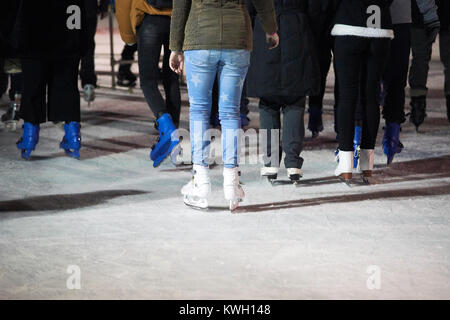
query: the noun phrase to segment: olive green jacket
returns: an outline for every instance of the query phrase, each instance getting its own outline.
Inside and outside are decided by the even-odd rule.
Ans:
[[[173,6],[171,23],[170,42],[170,50],[180,52],[186,50],[200,50],[207,49],[211,50],[230,49],[241,49],[252,50],[253,46],[253,40],[251,20],[244,0],[173,0]],[[262,25],[265,32],[272,34],[277,31],[277,26],[276,17],[273,0],[252,0],[257,12]]]

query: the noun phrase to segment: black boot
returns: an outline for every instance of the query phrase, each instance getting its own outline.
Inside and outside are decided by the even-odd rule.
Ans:
[[[417,132],[419,127],[423,122],[427,115],[426,114],[426,96],[420,96],[418,97],[412,97],[411,100],[410,105],[411,107],[410,122],[413,123],[416,127]]]
[[[136,82],[137,78],[131,71],[131,65],[127,64],[124,64],[119,67],[118,79],[117,83],[119,86],[132,88],[136,86]]]

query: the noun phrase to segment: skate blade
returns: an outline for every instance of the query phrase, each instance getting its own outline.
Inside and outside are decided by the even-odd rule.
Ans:
[[[6,129],[9,131],[13,132],[17,130],[17,121],[7,121],[5,124]]]
[[[73,151],[69,149],[64,149],[66,155],[70,157],[75,159],[80,160],[80,155],[78,150],[75,150]]]
[[[242,199],[237,200],[239,201],[231,200],[229,202],[229,209],[231,213],[234,213],[237,208],[239,207],[239,203],[243,201]]]
[[[342,177],[339,176],[338,178],[340,182],[344,183],[345,185],[351,188],[352,188],[351,181],[352,180],[347,180],[342,178]]]
[[[184,201],[185,205],[193,209],[200,210],[207,210],[208,208],[208,204],[207,199],[201,199],[185,195],[184,197]]]

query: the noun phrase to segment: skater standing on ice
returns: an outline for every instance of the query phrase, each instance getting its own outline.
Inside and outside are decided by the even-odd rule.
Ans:
[[[412,35],[412,60],[409,72],[409,81],[411,100],[410,104],[411,108],[410,122],[414,124],[417,130],[424,121],[426,117],[426,102],[428,90],[427,85],[429,65],[432,55],[432,47],[439,33],[440,57],[445,69],[445,92],[447,103],[447,115],[450,122],[450,21],[450,0],[427,0],[425,1],[413,1],[412,6],[412,20],[413,22],[411,31]]]
[[[97,28],[98,19],[97,16],[100,15],[100,19],[104,19],[107,15],[109,3],[109,0],[84,0],[86,15],[86,32],[88,41],[85,55],[82,57],[81,62],[80,75],[84,96],[85,101],[89,103],[95,100],[95,89],[97,86],[97,77],[95,73],[95,45],[96,47],[95,36]]]
[[[178,75],[171,70],[169,66],[170,51],[169,46],[170,27],[172,10],[172,0],[116,0],[116,14],[122,39],[129,45],[138,44],[138,51],[139,74],[142,91],[148,104],[156,118],[156,127],[159,132],[158,142],[152,148],[150,155],[154,167],[158,167],[172,153],[179,143],[176,129],[179,124],[180,116],[181,100]],[[158,88],[158,84],[161,74],[159,68],[159,64],[162,46],[164,51],[162,75],[162,81],[166,95],[165,101]]]
[[[305,96],[319,94],[321,81],[320,68],[308,15],[308,0],[278,0],[274,1],[279,28],[280,44],[276,49],[269,51],[264,31],[260,23],[256,20],[254,28],[254,49],[251,56],[251,63],[247,77],[248,85],[247,91],[249,96],[259,98],[260,129],[267,132],[267,147],[264,157],[264,166],[261,170],[261,175],[267,177],[271,180],[277,178],[282,152],[283,150],[285,154],[284,163],[291,181],[297,182],[302,175],[301,171],[303,160],[300,156],[305,130],[304,126]],[[281,148],[277,140],[276,146],[272,145],[272,139],[271,132],[276,131],[280,132],[282,126]],[[257,13],[254,8],[253,3],[248,3],[250,15],[254,17]],[[283,124],[281,127],[281,109],[283,113]]]
[[[374,151],[380,118],[379,97],[381,80],[389,54],[390,44],[393,34],[390,10],[391,0],[338,0],[337,5],[335,23],[331,33],[335,38],[334,50],[337,81],[339,82],[338,113],[339,164],[334,174],[347,182],[352,179],[354,151],[353,141],[355,129],[355,112],[360,94],[360,102],[363,109],[363,119],[360,156],[360,169],[364,179],[372,175],[374,159]]]
[[[71,157],[79,158],[79,151],[81,147],[80,124],[80,97],[77,84],[80,59],[85,51],[87,38],[85,32],[85,13],[83,0],[49,0],[44,3],[37,1],[29,1],[21,0],[20,9],[14,21],[16,46],[22,61],[23,79],[23,91],[20,115],[24,120],[23,136],[17,144],[22,153],[23,158],[28,159],[38,143],[40,124],[47,121],[64,122],[65,135],[59,146]]]
[[[209,128],[213,85],[217,74],[219,79],[219,116],[222,128],[222,143],[224,168],[223,175],[224,179],[223,184],[225,197],[229,204],[230,210],[234,210],[245,195],[239,181],[239,171],[238,164],[240,117],[239,109],[243,85],[249,65],[252,42],[251,22],[244,0],[175,0],[171,28],[170,47],[172,51],[170,66],[180,75],[186,58],[186,71],[190,104],[190,129],[194,175],[192,181],[182,188],[185,204],[202,208],[208,207],[207,200],[211,187],[209,175],[209,143],[205,134]],[[271,49],[278,45],[277,25],[273,0],[253,0],[265,33],[264,38],[271,43]]]
[[[394,0],[390,9],[395,37],[392,41],[389,60],[383,79],[383,115],[386,122],[383,140],[383,150],[387,158],[387,163],[390,164],[393,160],[395,155],[402,151],[403,145],[400,141],[401,124],[405,122],[405,114],[404,110],[405,104],[405,91],[407,80],[411,47],[411,28],[412,18],[411,3],[417,8],[417,3],[423,12],[428,12],[427,15],[431,21],[435,21],[437,16],[434,0]],[[428,15],[434,11],[435,15]]]

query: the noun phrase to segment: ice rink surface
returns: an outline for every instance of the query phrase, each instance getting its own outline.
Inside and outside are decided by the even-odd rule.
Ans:
[[[108,89],[110,78],[101,71],[108,71],[108,38],[102,22],[97,38],[97,64],[101,74],[97,99],[90,107],[82,101],[82,129],[83,147],[80,161],[68,158],[58,147],[64,131],[52,124],[42,125],[40,142],[30,161],[22,161],[15,144],[21,134],[0,128],[0,299],[125,299],[415,299],[450,299],[450,126],[446,118],[442,67],[436,54],[432,60],[429,83],[428,117],[418,134],[409,122],[402,127],[401,140],[406,147],[389,168],[381,149],[382,121],[376,151],[374,185],[348,187],[334,179],[334,151],[332,75],[327,90],[324,119],[325,130],[318,139],[312,141],[308,130],[305,143],[303,177],[300,186],[284,185],[273,187],[259,177],[259,165],[244,165],[242,178],[247,197],[235,214],[228,213],[221,189],[222,173],[219,165],[212,170],[213,191],[208,212],[192,210],[183,204],[179,189],[191,178],[190,168],[176,168],[167,163],[155,170],[148,156],[150,147],[156,139],[155,121],[137,88],[133,93]],[[67,283],[74,279],[67,269],[80,271],[81,289],[68,289]],[[182,127],[187,128],[188,110],[186,91],[183,87]],[[251,100],[251,127],[258,128],[257,101]],[[121,44],[116,33],[116,50],[120,52]]]

